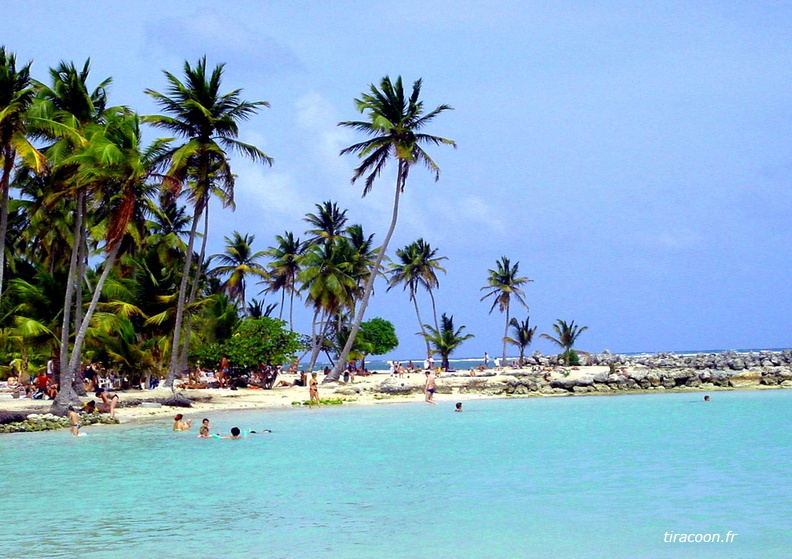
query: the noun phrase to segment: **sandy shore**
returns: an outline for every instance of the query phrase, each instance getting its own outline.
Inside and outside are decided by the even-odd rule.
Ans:
[[[191,417],[218,412],[237,410],[295,408],[294,402],[306,403],[309,396],[307,387],[281,387],[269,390],[257,389],[202,389],[198,390],[184,389],[175,390],[192,400],[192,408],[135,406],[124,407],[125,402],[131,404],[138,401],[149,402],[167,398],[173,394],[172,389],[162,388],[151,390],[131,390],[118,392],[122,406],[116,409],[116,417],[121,423],[173,416],[179,412]],[[319,384],[320,399],[344,399],[344,404],[363,405],[402,402],[421,402],[424,398],[423,394],[393,395],[383,395],[379,389],[384,380],[390,379],[397,384],[403,384],[416,390],[424,386],[426,378],[424,373],[414,373],[401,377],[393,377],[386,371],[378,371],[366,377],[356,376],[354,383],[339,383]],[[493,369],[481,373],[476,377],[470,377],[468,373],[442,374],[437,380],[438,393],[434,399],[439,403],[460,401],[494,396],[475,393],[453,394],[442,393],[451,379],[485,378],[489,381],[497,380],[500,376]],[[52,402],[46,400],[12,399],[10,394],[0,394],[0,410],[11,411],[34,410],[38,413],[47,413]],[[575,375],[608,369],[605,367],[583,367],[578,371],[572,371]],[[277,379],[292,382],[296,377],[289,375],[281,375]],[[92,393],[82,401],[95,400]]]
[[[171,417],[176,413],[183,413],[198,423],[202,417],[213,413],[237,410],[299,408],[295,403],[306,404],[309,395],[307,387],[283,386],[269,390],[257,389],[205,389],[199,390],[179,389],[175,390],[191,400],[192,408],[174,407],[156,404],[156,400],[163,400],[174,393],[168,389],[118,391],[122,406],[116,409],[116,418],[122,423]],[[367,405],[406,402],[421,402],[425,399],[422,390],[426,378],[423,373],[413,373],[399,378],[381,370],[367,377],[357,377],[354,383],[337,383],[319,384],[320,399],[336,400],[343,399],[343,405]],[[495,394],[486,387],[511,380],[515,374],[528,374],[528,370],[507,369],[502,371],[486,370],[471,376],[468,372],[444,373],[437,378],[437,392],[434,397],[437,403],[450,405],[458,401],[488,398],[531,397],[552,396],[569,394],[562,390],[514,394]],[[7,393],[0,393],[0,410],[9,411],[31,410],[37,413],[47,413],[51,402],[44,400],[14,399]],[[547,382],[562,379],[572,380],[609,372],[608,366],[584,366],[577,368],[555,370],[547,373]],[[295,377],[281,374],[278,380],[293,381]],[[94,399],[92,393],[82,401]]]

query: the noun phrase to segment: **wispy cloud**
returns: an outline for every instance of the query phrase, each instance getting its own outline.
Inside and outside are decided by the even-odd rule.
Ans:
[[[250,29],[238,20],[230,17],[219,10],[204,10],[183,18],[167,18],[155,21],[146,25],[145,30],[148,45],[154,45],[169,54],[175,54],[184,59],[191,60],[206,53],[218,62],[233,62],[235,68],[244,68],[246,73],[262,75],[302,68],[302,63],[291,49],[268,36]]]

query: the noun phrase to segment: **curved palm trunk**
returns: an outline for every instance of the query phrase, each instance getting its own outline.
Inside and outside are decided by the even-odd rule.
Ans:
[[[5,149],[3,155],[3,174],[0,180],[1,201],[0,212],[0,300],[2,297],[5,262],[5,249],[8,215],[9,194],[10,184],[10,177],[16,155],[12,149]]]
[[[189,278],[192,261],[194,242],[196,235],[198,221],[200,220],[201,214],[200,204],[196,204],[190,232],[187,250],[179,291],[173,337],[171,345],[171,357],[169,371],[163,386],[168,387],[172,387],[178,371],[179,355],[179,351],[181,339],[181,332],[186,299],[187,283]]]
[[[316,331],[316,327],[319,314],[319,309],[316,309],[312,323],[312,343],[311,356],[307,370],[308,373],[312,372],[319,355],[324,337],[324,331],[326,327],[324,324],[322,327],[322,335],[317,337]]]
[[[419,324],[420,331],[423,337],[426,344],[426,352],[427,358],[431,356],[431,352],[430,343],[427,336],[420,314],[419,309],[417,302],[417,298],[413,292],[411,298],[414,304],[415,309]]]
[[[435,299],[431,288],[427,289],[427,290],[430,296],[431,301],[432,305],[434,323],[436,331],[439,331],[439,326],[437,318],[436,305]]]
[[[120,249],[121,244],[119,241],[108,255],[101,275],[94,289],[94,294],[75,338],[72,354],[66,369],[68,378],[72,379],[80,364],[81,349],[91,320],[96,309],[104,285],[114,265],[115,261]],[[63,399],[61,397],[62,390],[54,401],[51,408],[54,413],[63,413],[69,401],[65,395]]]
[[[380,268],[397,222],[400,196],[406,181],[407,171],[406,164],[403,160],[399,160],[399,164],[391,223],[381,246],[371,274],[367,280],[365,288],[355,320],[346,343],[332,371],[323,381],[324,383],[337,381],[340,377],[343,369],[346,365],[348,357],[364,317],[369,300],[372,293],[375,281],[380,272]]]

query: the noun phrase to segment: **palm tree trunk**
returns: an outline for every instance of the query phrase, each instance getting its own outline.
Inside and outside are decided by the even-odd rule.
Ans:
[[[67,281],[62,320],[60,353],[61,373],[60,390],[55,402],[64,409],[71,401],[76,399],[76,394],[73,387],[76,372],[69,369],[69,341],[72,323],[72,317],[71,313],[74,301],[75,287],[76,282],[81,281],[76,276],[80,251],[80,243],[83,217],[81,200],[85,197],[84,191],[80,190],[77,195],[76,209],[74,221],[73,240]]]
[[[206,206],[204,213],[204,230],[199,259],[191,287],[190,295],[188,300],[188,304],[193,304],[197,297],[198,288],[203,270],[202,268],[205,257],[208,233],[209,205],[208,200]],[[189,347],[191,339],[192,315],[187,317],[187,324],[185,330],[186,333],[179,358],[179,366],[178,370],[183,371],[188,368],[188,363]]]
[[[73,378],[76,371],[81,364],[81,350],[90,322],[95,311],[105,283],[114,265],[115,261],[120,249],[121,243],[117,242],[110,252],[104,264],[104,268],[100,277],[94,289],[94,294],[75,338],[73,350],[67,368],[67,376]],[[52,413],[63,413],[69,400],[60,399],[60,392],[58,396],[53,402],[52,407]]]
[[[316,333],[316,326],[319,314],[319,308],[315,312],[312,324],[312,343],[311,356],[307,370],[308,374],[312,372],[320,351],[323,339],[323,333],[320,338]],[[323,325],[322,331],[324,334],[325,325]]]
[[[294,293],[294,289],[292,286],[290,293],[290,303],[289,322],[290,330],[294,331],[293,326],[293,305],[294,297],[295,291]]]
[[[10,177],[16,155],[12,149],[5,149],[3,155],[3,174],[0,180],[0,246],[0,300],[2,300],[5,262],[5,250],[8,215],[9,194],[10,186]]]
[[[510,319],[509,313],[510,309],[509,305],[507,303],[506,308],[506,324],[503,337],[502,366],[505,367],[507,362],[506,359],[506,351],[507,343],[506,339],[508,336],[508,330]]]
[[[185,256],[185,262],[179,290],[173,337],[171,347],[171,357],[169,371],[163,386],[168,387],[172,387],[178,371],[179,355],[179,351],[181,339],[181,332],[186,299],[187,283],[189,278],[192,261],[194,242],[196,236],[197,226],[199,220],[201,216],[201,205],[197,203],[195,209],[188,242],[187,252]]]
[[[435,327],[436,330],[439,331],[439,326],[437,318],[436,307],[435,299],[433,295],[432,289],[430,288],[431,289],[427,289],[428,293],[429,293],[432,305],[434,323]]]
[[[417,298],[415,293],[411,293],[411,298],[414,304],[415,309],[417,317],[419,324],[420,331],[423,337],[426,344],[427,358],[431,356],[431,350],[429,341],[423,325],[419,310],[419,307],[417,303]]]
[[[323,383],[336,381],[340,378],[342,370],[345,366],[350,352],[364,317],[369,300],[373,290],[375,279],[379,275],[382,262],[397,222],[400,196],[405,184],[408,171],[406,162],[400,159],[399,164],[391,223],[381,246],[371,274],[367,280],[365,288],[355,320],[348,339],[331,373],[324,378]]]

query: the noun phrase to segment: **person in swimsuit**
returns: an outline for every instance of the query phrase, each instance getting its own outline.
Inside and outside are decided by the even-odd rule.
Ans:
[[[79,431],[82,426],[80,420],[79,414],[75,411],[74,407],[70,405],[67,409],[68,411],[67,415],[71,425],[70,429],[73,436],[79,436]]]
[[[98,407],[99,411],[103,413],[109,413],[109,418],[112,419],[115,417],[115,408],[120,400],[118,395],[115,393],[110,393],[108,397],[108,391],[103,388],[98,388],[95,394],[96,398],[101,398],[102,402]]]
[[[316,371],[311,373],[311,378],[309,381],[309,407],[312,407],[314,401],[319,408],[321,405],[318,393],[318,386],[317,375]]]
[[[199,433],[198,438],[210,438],[209,429],[206,425],[202,425],[199,430]]]
[[[241,430],[237,427],[233,427],[231,430],[231,435],[229,436],[224,436],[219,438],[228,439],[235,439],[246,438],[247,436],[248,435],[242,436],[241,434]]]
[[[178,414],[174,417],[174,421],[173,430],[176,431],[183,431],[190,430],[191,426],[191,419],[183,420],[183,414]]]
[[[457,402],[455,405],[455,412],[463,412],[462,405],[463,405],[462,402]]]
[[[437,404],[433,399],[433,395],[435,391],[435,375],[430,369],[425,372],[426,376],[425,393],[425,402],[432,404]]]

